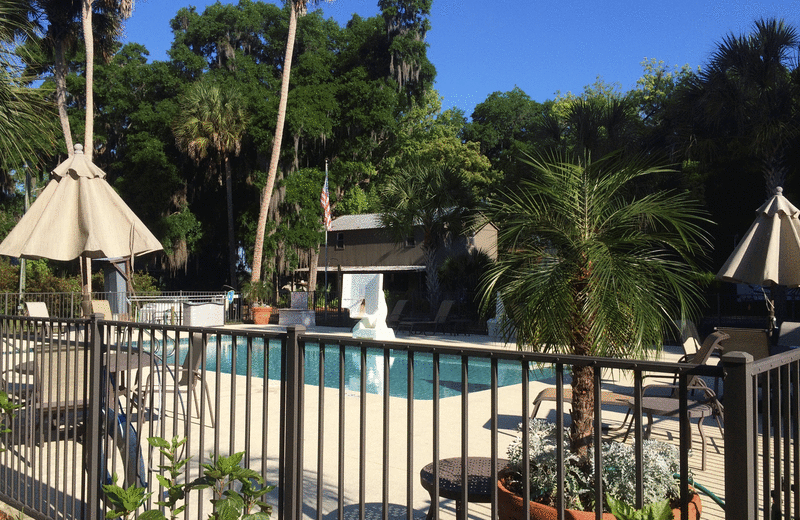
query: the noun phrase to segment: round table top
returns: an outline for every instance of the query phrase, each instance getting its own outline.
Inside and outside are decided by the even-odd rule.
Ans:
[[[497,487],[497,482],[493,478],[490,457],[467,457],[468,486],[467,497],[468,502],[490,502],[492,489]],[[443,459],[439,461],[439,497],[457,500],[462,499],[462,461],[461,457]],[[422,485],[429,493],[433,494],[433,463],[429,463],[420,472],[420,480]],[[497,459],[497,468],[498,472],[507,466],[508,461],[504,459]]]

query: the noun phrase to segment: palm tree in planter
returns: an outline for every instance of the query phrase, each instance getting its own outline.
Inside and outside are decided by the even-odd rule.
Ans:
[[[570,161],[560,156],[525,159],[532,169],[531,175],[513,190],[489,204],[488,217],[499,227],[498,250],[502,254],[483,282],[483,305],[494,305],[496,294],[503,300],[507,320],[521,350],[641,359],[656,352],[673,318],[694,314],[700,295],[694,274],[694,258],[702,255],[709,242],[702,226],[707,222],[697,203],[683,193],[663,192],[635,195],[650,176],[670,171],[635,160],[624,161],[619,154],[612,154],[594,162],[586,155]],[[571,368],[572,404],[569,444],[579,467],[590,468],[589,448],[593,434],[594,387],[592,366],[576,365]]]
[[[244,300],[249,302],[251,313],[255,324],[268,324],[272,310],[272,308],[267,302],[271,299],[274,292],[274,288],[270,279],[265,279],[255,282],[248,282],[244,284],[242,292]]]

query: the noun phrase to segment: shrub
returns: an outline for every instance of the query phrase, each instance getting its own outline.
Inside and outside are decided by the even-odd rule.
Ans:
[[[532,499],[553,506],[558,489],[556,451],[556,425],[541,419],[530,419],[529,424],[530,493]],[[679,487],[673,476],[679,469],[679,454],[675,445],[653,440],[644,440],[643,444],[644,462],[644,491],[643,500],[645,504],[660,502],[666,498],[674,499],[679,497]],[[633,445],[616,442],[607,442],[602,445],[602,478],[605,492],[618,500],[628,503],[635,503],[635,454]],[[590,452],[591,468],[587,471],[580,468],[580,458],[569,450],[569,430],[565,429],[563,450],[565,465],[565,506],[572,509],[591,509],[595,502],[593,484],[595,475],[594,458]],[[521,494],[522,487],[523,453],[521,426],[520,433],[508,448],[508,456],[513,473],[510,485],[511,490]]]

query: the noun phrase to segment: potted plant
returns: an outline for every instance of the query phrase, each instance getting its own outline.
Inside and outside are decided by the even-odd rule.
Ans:
[[[270,280],[258,280],[260,281],[245,284],[243,288],[243,296],[245,300],[249,302],[254,323],[260,325],[268,324],[272,311],[272,307],[266,303],[272,296],[273,290],[273,286]]]
[[[555,499],[558,489],[556,449],[556,425],[540,419],[530,419],[529,426],[530,502],[528,506],[531,518],[556,518]],[[664,519],[680,518],[679,487],[673,475],[679,471],[678,450],[674,445],[654,440],[644,440],[643,445],[644,462],[643,501],[646,508],[663,510]],[[635,458],[633,445],[617,442],[606,442],[602,448],[602,474],[606,511],[611,503],[619,509],[619,504],[633,504],[635,500]],[[564,490],[566,518],[581,519],[594,519],[595,498],[594,493],[595,466],[582,466],[580,456],[570,451],[567,429],[563,449],[565,467]],[[522,498],[524,465],[521,426],[520,433],[508,448],[509,466],[499,474],[498,491],[498,509],[500,520],[516,520],[525,517]],[[701,506],[699,496],[694,492],[689,503],[689,519],[700,518]],[[607,511],[602,518],[612,520],[616,517]],[[661,504],[668,501],[668,506]]]

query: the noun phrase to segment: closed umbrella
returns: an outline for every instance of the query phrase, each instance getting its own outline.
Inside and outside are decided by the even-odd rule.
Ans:
[[[58,165],[53,171],[53,178],[14,228],[0,245],[0,255],[32,259],[45,258],[64,261],[80,258],[114,258],[131,257],[162,250],[162,245],[105,180],[106,174],[85,155],[80,144],[76,144],[74,155]],[[88,291],[87,280],[83,280],[86,294]]]
[[[778,187],[775,194],[758,209],[756,219],[718,273],[717,278],[725,281],[774,287],[778,285],[793,287],[800,286],[800,211],[782,195],[782,188]],[[774,300],[770,304],[770,326],[774,327]]]

